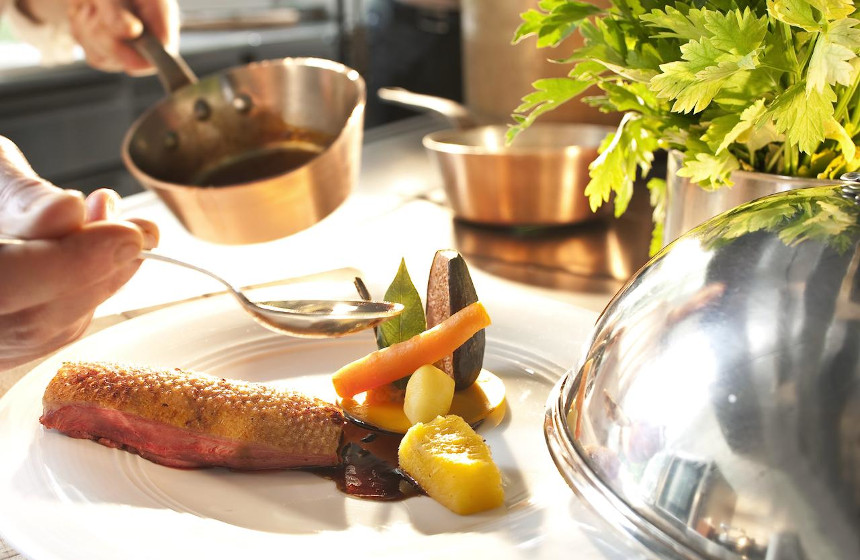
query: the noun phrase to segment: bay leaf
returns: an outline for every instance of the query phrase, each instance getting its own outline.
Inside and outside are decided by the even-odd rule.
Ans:
[[[426,318],[421,298],[410,277],[404,259],[402,259],[395,277],[384,296],[385,301],[404,304],[404,311],[396,317],[382,323],[379,327],[377,334],[377,346],[381,349],[396,343],[404,341],[426,330]]]

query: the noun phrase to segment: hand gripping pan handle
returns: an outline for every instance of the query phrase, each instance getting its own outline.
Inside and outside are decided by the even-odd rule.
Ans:
[[[167,93],[171,93],[183,87],[197,82],[197,77],[182,58],[169,53],[155,36],[145,30],[138,38],[130,40],[129,44],[133,47],[156,68],[161,82]]]

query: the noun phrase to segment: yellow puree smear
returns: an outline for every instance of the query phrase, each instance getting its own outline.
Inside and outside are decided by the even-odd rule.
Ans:
[[[503,381],[494,374],[486,370],[482,370],[474,384],[463,390],[455,391],[451,407],[448,414],[459,416],[472,426],[483,422],[484,426],[498,424],[504,416],[505,408],[505,387]],[[349,416],[358,421],[391,432],[405,434],[412,425],[403,410],[403,392],[386,388],[373,390],[348,398],[341,399],[339,405]]]

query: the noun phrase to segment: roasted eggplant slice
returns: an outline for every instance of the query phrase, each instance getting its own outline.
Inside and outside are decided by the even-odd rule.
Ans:
[[[463,308],[479,300],[465,260],[456,250],[437,250],[430,270],[426,304],[427,328],[431,328]],[[457,391],[466,388],[473,384],[481,371],[485,347],[485,330],[480,330],[452,354],[434,365],[454,378]]]

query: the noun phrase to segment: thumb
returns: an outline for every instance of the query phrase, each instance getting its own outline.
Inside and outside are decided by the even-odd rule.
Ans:
[[[0,136],[0,233],[30,239],[59,237],[81,228],[84,222],[86,209],[83,196],[80,192],[61,189],[39,177],[33,170],[21,152],[10,140]]]

